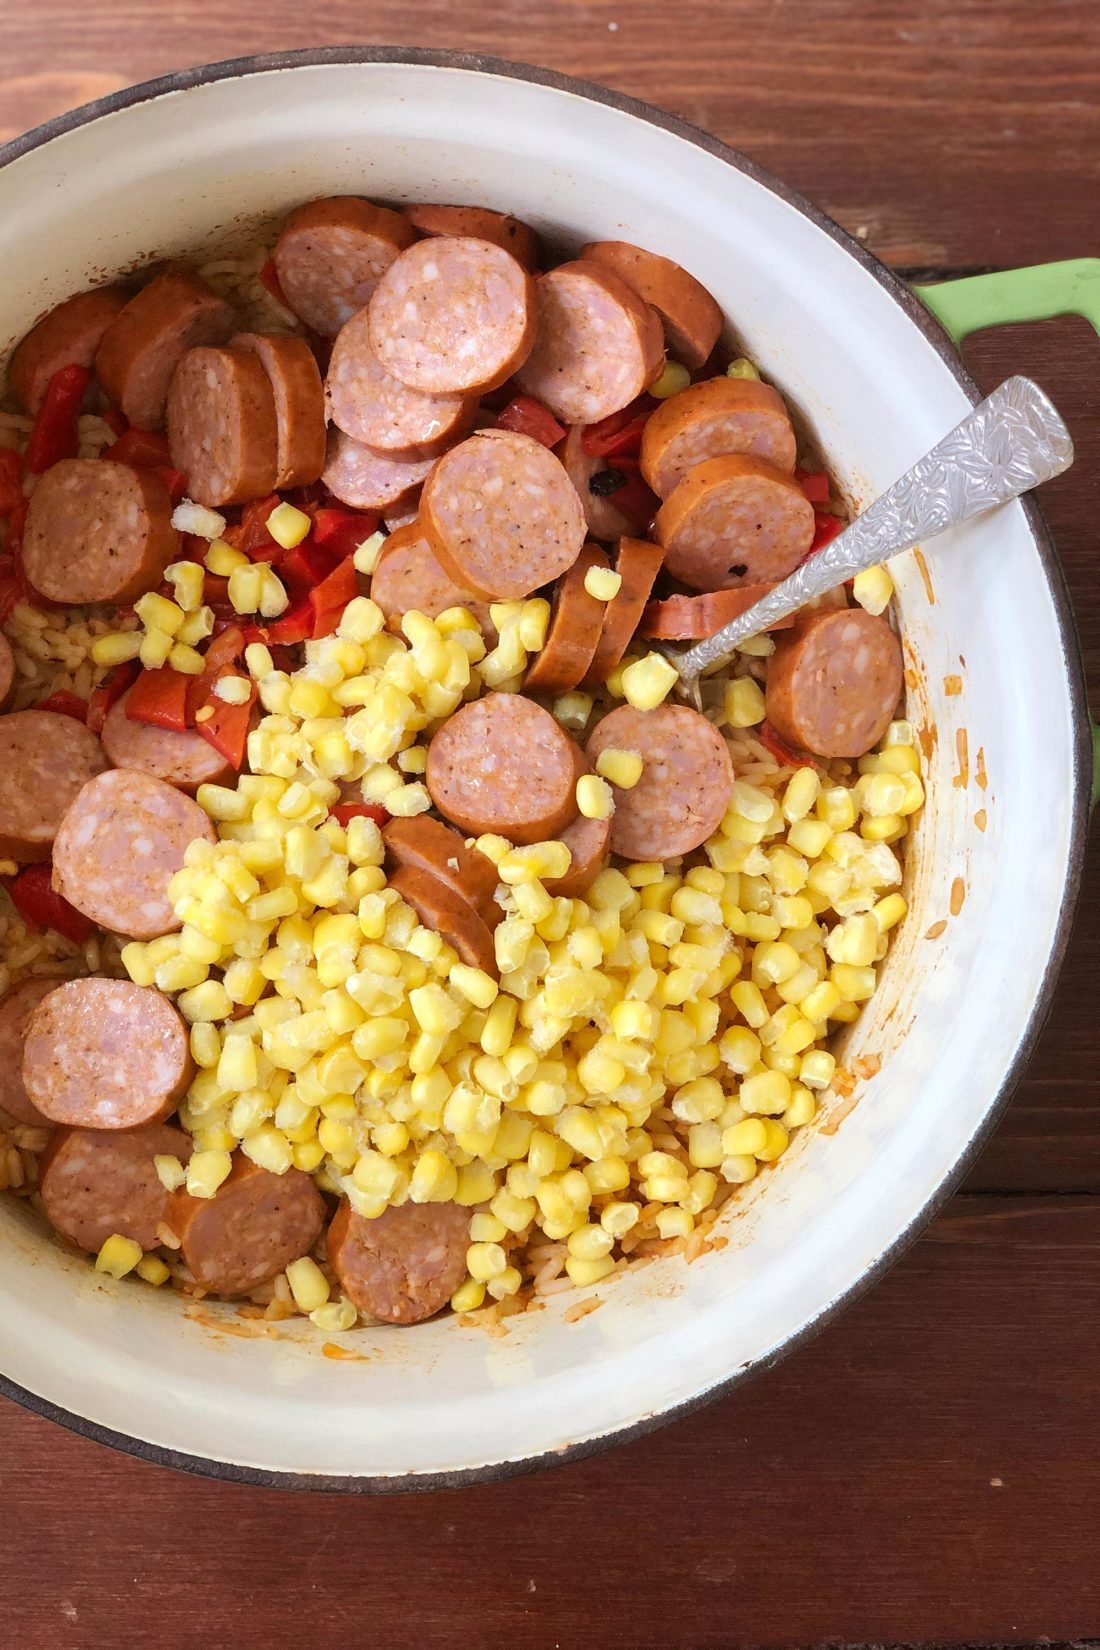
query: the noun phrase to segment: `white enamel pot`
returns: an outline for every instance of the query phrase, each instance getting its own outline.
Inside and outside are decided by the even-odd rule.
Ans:
[[[364,1360],[333,1361],[308,1323],[263,1336],[218,1331],[216,1311],[195,1322],[175,1294],[105,1279],[52,1243],[26,1207],[0,1197],[0,1389],[71,1428],[149,1458],[235,1479],[326,1489],[404,1489],[502,1475],[635,1434],[696,1406],[777,1360],[885,1268],[943,1200],[991,1128],[1036,1041],[1066,942],[1081,868],[1091,766],[1080,662],[1061,574],[1036,508],[1025,502],[946,534],[925,551],[934,605],[912,555],[896,566],[913,720],[936,733],[927,770],[928,807],[910,843],[906,875],[911,908],[846,1055],[878,1055],[882,1066],[835,1134],[814,1126],[722,1225],[729,1245],[693,1263],[659,1262],[600,1289],[601,1309],[567,1324],[561,1296],[494,1339],[444,1318],[412,1330],[361,1329],[347,1342]],[[479,202],[514,211],[566,250],[594,237],[620,237],[679,259],[719,297],[742,346],[789,397],[852,497],[868,501],[958,420],[978,397],[944,332],[909,291],[830,222],[714,139],[631,100],[544,72],[473,58],[404,50],[330,50],[225,63],[138,87],[63,117],[0,150],[0,356],[56,300],[147,258],[218,248],[316,194]],[[964,691],[945,697],[944,678],[958,674]]]

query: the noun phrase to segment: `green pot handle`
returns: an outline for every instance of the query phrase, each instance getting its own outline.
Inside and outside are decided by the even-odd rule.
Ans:
[[[1085,258],[973,276],[912,288],[916,294],[958,345],[973,332],[992,326],[1047,319],[1066,314],[1083,315],[1100,336],[1100,259]],[[1100,801],[1100,725],[1090,719],[1093,753],[1092,808]]]

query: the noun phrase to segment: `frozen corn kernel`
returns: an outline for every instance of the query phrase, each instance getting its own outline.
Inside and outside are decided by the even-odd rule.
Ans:
[[[217,540],[226,530],[226,519],[213,510],[195,503],[191,500],[184,498],[174,509],[170,523],[178,532],[197,536],[210,540]]]
[[[563,695],[554,701],[552,709],[556,720],[563,726],[576,732],[584,729],[592,712],[593,700],[591,696],[578,690]]]
[[[229,1174],[232,1166],[229,1152],[225,1150],[203,1150],[193,1153],[186,1168],[186,1189],[190,1196],[202,1199],[212,1199]]]
[[[326,1278],[315,1262],[308,1256],[304,1256],[286,1265],[286,1277],[295,1303],[303,1313],[308,1314],[327,1304],[330,1294],[330,1287]]]
[[[135,1273],[153,1287],[160,1287],[170,1278],[170,1270],[163,1260],[157,1255],[143,1255],[134,1268]]]
[[[666,360],[661,372],[648,387],[647,393],[659,400],[666,399],[687,388],[691,381],[688,368],[677,361]]]
[[[176,603],[186,615],[195,611],[201,606],[204,586],[203,568],[193,561],[180,561],[169,565],[165,569],[164,577],[172,586]]]
[[[592,566],[586,572],[584,579],[585,590],[593,599],[603,602],[609,602],[617,596],[622,584],[622,576],[618,572],[606,567]]]
[[[662,654],[651,652],[642,658],[626,666],[621,673],[622,694],[630,705],[637,710],[651,710],[662,704],[678,677],[676,669]]]
[[[252,687],[248,679],[240,675],[227,674],[215,683],[212,691],[215,697],[230,705],[244,705],[251,699]]]
[[[344,1296],[337,1302],[329,1302],[312,1311],[309,1315],[311,1322],[324,1333],[340,1333],[354,1328],[358,1321],[358,1315],[356,1309]]]
[[[477,1281],[487,1283],[493,1278],[504,1272],[508,1264],[506,1253],[498,1243],[473,1243],[467,1248],[466,1263],[471,1277]]]
[[[158,628],[146,629],[140,644],[138,656],[143,666],[148,669],[158,669],[165,665],[174,644],[173,638],[169,633]]]
[[[566,1273],[575,1286],[582,1287],[597,1283],[614,1271],[615,1262],[611,1254],[594,1259],[580,1259],[570,1255],[566,1262]]]
[[[458,1315],[475,1311],[484,1303],[487,1285],[469,1277],[456,1291],[450,1300],[451,1309]]]
[[[727,376],[731,378],[758,380],[761,374],[749,358],[739,357],[732,361],[727,369]]]
[[[158,1178],[167,1191],[173,1192],[183,1184],[186,1177],[186,1171],[180,1160],[175,1156],[166,1154],[156,1154],[153,1159],[153,1166]]]
[[[142,1251],[140,1245],[130,1238],[115,1234],[106,1239],[100,1249],[95,1262],[95,1270],[107,1274],[116,1279],[121,1279],[133,1270],[142,1259]]]
[[[312,524],[310,516],[303,511],[284,501],[274,508],[266,519],[267,530],[276,543],[288,550],[301,543],[309,534]]]
[[[869,613],[876,616],[882,614],[888,606],[894,595],[894,585],[889,572],[884,566],[880,565],[858,572],[853,580],[852,593],[857,603]]]
[[[756,681],[750,677],[741,677],[728,682],[725,689],[724,716],[727,723],[734,728],[746,728],[755,726],[763,722],[766,712],[764,695]]]
[[[447,1202],[453,1201],[458,1185],[457,1169],[445,1153],[437,1149],[431,1149],[422,1153],[415,1164],[409,1185],[409,1197],[413,1203]]]
[[[137,657],[142,646],[142,635],[138,630],[133,632],[115,633],[99,637],[93,642],[90,651],[93,662],[100,667],[108,668],[125,663]]]
[[[753,1154],[759,1161],[770,1162],[776,1161],[786,1150],[789,1143],[789,1133],[785,1126],[770,1116],[762,1120],[766,1135],[765,1144]]]
[[[790,847],[810,859],[816,859],[823,853],[832,835],[832,826],[824,820],[805,817],[792,823],[787,834],[787,842]]]

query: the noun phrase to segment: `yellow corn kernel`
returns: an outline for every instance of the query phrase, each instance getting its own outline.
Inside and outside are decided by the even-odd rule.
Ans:
[[[584,774],[576,782],[576,799],[578,810],[584,817],[596,820],[604,820],[610,818],[614,810],[614,798],[610,787],[606,780],[594,774]]]
[[[840,993],[844,1002],[855,1004],[869,999],[874,991],[876,979],[874,968],[869,966],[857,966],[840,963],[836,963],[830,970],[829,978]],[[835,1013],[831,1018],[839,1017]]]
[[[625,1190],[630,1186],[630,1166],[621,1155],[613,1154],[596,1161],[587,1162],[582,1169],[592,1194],[598,1195]]]
[[[139,942],[130,942],[120,951],[120,958],[131,980],[139,986],[149,987],[154,984],[155,970],[147,954],[147,947]]]
[[[768,1010],[758,986],[750,981],[739,980],[731,988],[730,995],[732,1002],[748,1025],[756,1031],[768,1020]]]
[[[620,1061],[604,1053],[597,1047],[585,1053],[577,1063],[577,1078],[590,1095],[611,1096],[626,1081],[626,1069]],[[594,1157],[600,1155],[599,1150],[585,1153]]]
[[[483,1161],[476,1160],[460,1167],[458,1171],[458,1183],[454,1200],[461,1206],[470,1207],[487,1201],[493,1195],[496,1184],[494,1174]]]
[[[614,1243],[612,1233],[601,1225],[584,1224],[569,1235],[567,1246],[569,1255],[579,1260],[590,1261],[598,1259],[610,1253]]]
[[[170,1271],[167,1265],[157,1255],[143,1255],[134,1268],[135,1272],[146,1282],[155,1287],[160,1287],[170,1278]]]
[[[154,978],[157,988],[163,992],[175,992],[198,986],[207,978],[209,965],[182,954],[178,954],[158,966],[155,971]]]
[[[766,712],[764,695],[756,681],[750,677],[740,677],[726,683],[724,703],[724,720],[733,728],[746,728],[756,726],[764,720]]]
[[[441,1150],[432,1149],[421,1153],[414,1167],[409,1187],[409,1197],[413,1203],[449,1202],[453,1200],[458,1184],[457,1168]]]
[[[832,826],[821,819],[805,817],[792,823],[787,834],[787,842],[790,847],[812,859],[818,858],[824,851],[832,835]]]
[[[174,637],[184,619],[184,611],[178,604],[154,592],[149,592],[134,602],[134,611],[146,630],[158,629]]]
[[[725,1158],[719,1168],[720,1177],[731,1185],[744,1184],[752,1180],[757,1172],[757,1163],[754,1157],[745,1155]]]
[[[584,730],[592,711],[593,701],[591,696],[578,690],[563,695],[554,701],[552,708],[556,720],[563,726],[575,732]]]
[[[586,572],[584,579],[584,586],[587,593],[595,600],[608,603],[618,595],[622,582],[621,574],[613,570],[592,565]]]
[[[600,1224],[613,1241],[626,1235],[638,1222],[640,1211],[635,1203],[623,1201],[611,1201],[605,1205],[600,1214]]]
[[[185,614],[194,612],[201,606],[204,583],[203,569],[196,563],[189,561],[182,561],[171,564],[165,568],[164,578],[172,585],[176,604]]]
[[[352,1047],[361,1060],[371,1062],[393,1053],[402,1047],[408,1038],[409,1028],[407,1021],[391,1016],[379,1016],[358,1027],[352,1034]]]
[[[207,980],[180,994],[176,1004],[186,1020],[192,1024],[202,1021],[218,1021],[228,1018],[232,1011],[233,1004],[221,982]]]
[[[518,1196],[511,1188],[502,1188],[493,1198],[490,1206],[494,1217],[498,1220],[505,1232],[516,1234],[524,1232],[537,1215],[537,1206],[533,1197]]]
[[[212,1199],[229,1174],[232,1166],[229,1152],[224,1150],[204,1150],[193,1153],[186,1168],[186,1189],[190,1196],[205,1199]]]
[[[486,1285],[469,1277],[450,1298],[451,1309],[457,1314],[463,1314],[475,1311],[483,1304],[486,1292]]]
[[[202,655],[192,646],[176,641],[170,650],[167,660],[168,667],[180,674],[200,676],[205,668],[205,662]]]
[[[820,791],[820,779],[818,773],[811,767],[800,767],[792,776],[785,789],[781,806],[784,817],[789,823],[794,823],[805,818],[813,807]]]
[[[329,1301],[330,1287],[326,1278],[314,1261],[309,1256],[304,1256],[286,1265],[285,1274],[295,1302],[301,1312],[308,1314],[325,1305]]]
[[[687,367],[676,361],[666,360],[659,374],[648,387],[647,393],[659,400],[668,398],[687,388],[690,382],[690,374]]]
[[[98,666],[109,668],[129,661],[137,657],[142,644],[142,636],[140,630],[131,632],[115,633],[99,637],[93,642],[90,651],[93,662]]]
[[[688,1131],[688,1157],[694,1169],[710,1169],[718,1167],[721,1163],[724,1155],[722,1145],[723,1131],[718,1123],[712,1120],[692,1125]]]
[[[754,1155],[766,1146],[768,1137],[763,1119],[753,1116],[724,1129],[721,1138],[723,1157],[741,1155]]]
[[[608,748],[600,752],[596,760],[596,770],[599,775],[620,789],[632,789],[640,780],[643,769],[643,761],[641,755],[636,751]]]
[[[149,669],[157,669],[165,665],[174,644],[173,637],[166,632],[157,628],[152,628],[145,631],[139,646],[138,655],[142,665]]]
[[[432,1036],[445,1037],[459,1025],[463,1017],[463,1010],[439,984],[429,983],[409,991],[409,1002],[420,1029]]]
[[[488,1281],[485,1287],[489,1295],[497,1301],[516,1294],[522,1285],[522,1275],[515,1266],[507,1266],[505,1270]]]
[[[813,1119],[817,1111],[817,1102],[812,1092],[808,1087],[798,1084],[793,1089],[791,1102],[782,1116],[783,1126],[789,1130],[806,1125]]]
[[[827,939],[825,947],[828,955],[834,962],[863,967],[871,965],[875,960],[881,932],[873,912],[863,912],[849,917],[832,930]]]
[[[307,537],[312,527],[312,522],[309,515],[284,501],[274,508],[266,519],[267,530],[276,543],[285,549],[292,549]]]
[[[876,616],[882,614],[889,605],[894,595],[894,584],[886,566],[879,565],[856,573],[852,587],[852,593],[856,601],[864,610]]]
[[[344,1296],[337,1302],[328,1302],[310,1313],[309,1320],[325,1334],[345,1332],[355,1327],[358,1321],[358,1314],[355,1308]]]
[[[842,785],[826,786],[821,791],[816,802],[816,810],[819,820],[828,826],[830,831],[839,833],[849,830],[855,821],[857,810],[852,791]]]
[[[774,1162],[785,1152],[789,1143],[789,1132],[782,1124],[771,1117],[763,1119],[763,1126],[766,1132],[766,1143],[753,1154],[759,1161]]]
[[[904,835],[907,828],[905,820],[899,813],[875,817],[864,818],[860,827],[860,834],[863,839],[870,842],[892,842]]]
[[[600,1282],[614,1270],[615,1262],[609,1254],[595,1259],[581,1259],[571,1256],[566,1260],[566,1272],[575,1286],[583,1287]]]
[[[655,1218],[659,1236],[663,1239],[686,1238],[694,1228],[694,1218],[691,1213],[682,1207],[660,1210]]]
[[[471,1277],[477,1281],[487,1283],[504,1272],[508,1265],[506,1253],[498,1243],[473,1243],[467,1248],[466,1263]]]
[[[518,1006],[514,998],[498,996],[489,1009],[480,1040],[480,1044],[485,1053],[498,1057],[502,1057],[512,1042],[518,1010]]]
[[[449,981],[468,1002],[481,1009],[488,1009],[496,999],[499,989],[496,981],[479,968],[458,962],[450,970]]]
[[[225,1037],[217,1069],[217,1081],[222,1088],[231,1092],[239,1093],[257,1086],[258,1076],[257,1049],[251,1039],[238,1033],[229,1033]]]
[[[115,1233],[106,1239],[100,1249],[95,1262],[95,1270],[109,1275],[117,1279],[124,1277],[138,1265],[142,1258],[141,1246],[133,1240]]]
[[[731,378],[756,380],[760,378],[760,373],[752,361],[747,358],[741,357],[732,361],[727,369],[727,376]]]
[[[906,915],[908,908],[907,902],[901,894],[894,892],[880,899],[872,908],[872,913],[880,934],[885,934],[892,928]]]
[[[153,1159],[154,1169],[158,1178],[167,1191],[174,1191],[184,1183],[186,1176],[185,1168],[179,1159],[172,1155],[156,1154]]]
[[[662,654],[651,652],[644,657],[626,666],[621,673],[622,694],[630,705],[639,710],[653,710],[665,700],[672,686],[678,678],[676,669]]]
[[[743,1111],[754,1114],[780,1115],[790,1103],[792,1088],[790,1080],[782,1071],[767,1070],[747,1077],[741,1083],[738,1099]]]

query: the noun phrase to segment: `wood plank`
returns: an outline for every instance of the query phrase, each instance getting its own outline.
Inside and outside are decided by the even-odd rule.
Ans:
[[[1015,1643],[1086,1636],[1100,1624],[1100,1461],[1093,1446],[1100,1421],[1100,1204],[1095,1198],[960,1198],[896,1269],[842,1319],[772,1372],[691,1418],[607,1454],[520,1480],[439,1495],[389,1498],[306,1497],[188,1478],[107,1451],[0,1404],[0,1459],[4,1464],[4,1643],[42,1650],[146,1650],[151,1641],[186,1650],[228,1643],[296,1650],[304,1638],[391,1648],[415,1642],[441,1650],[549,1650],[601,1644],[612,1650],[741,1650],[755,1645]]]

